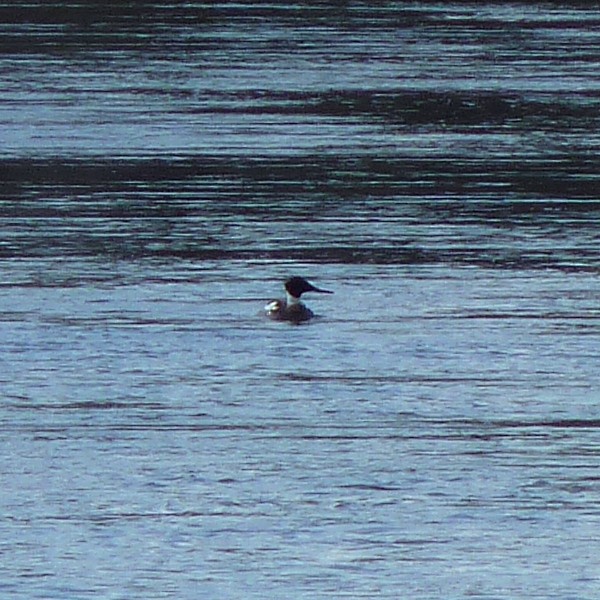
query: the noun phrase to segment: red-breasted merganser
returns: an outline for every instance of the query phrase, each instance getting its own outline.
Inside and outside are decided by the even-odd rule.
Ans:
[[[315,315],[305,304],[300,301],[301,295],[306,292],[315,292],[319,293],[332,294],[333,292],[315,287],[302,277],[294,276],[285,281],[286,300],[275,300],[271,301],[265,306],[266,316],[274,320],[282,320],[297,323],[311,319]]]

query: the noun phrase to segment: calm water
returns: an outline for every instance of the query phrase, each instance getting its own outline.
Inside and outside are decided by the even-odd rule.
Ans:
[[[0,593],[3,598],[216,598],[522,598],[595,600],[600,594],[600,198],[600,7],[591,3],[142,3],[32,3],[0,3],[0,178],[0,395]],[[302,274],[336,294],[306,299],[321,318],[299,327],[262,320],[259,311],[289,274]]]

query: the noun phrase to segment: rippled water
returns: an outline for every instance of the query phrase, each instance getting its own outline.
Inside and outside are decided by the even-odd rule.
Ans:
[[[597,598],[599,593],[600,387],[600,203],[598,199],[600,128],[600,10],[588,3],[85,3],[0,3],[0,178],[0,340],[1,537],[0,590],[3,598],[464,598]],[[306,299],[320,318],[300,327],[265,321],[258,312],[291,273],[304,275],[336,294]]]

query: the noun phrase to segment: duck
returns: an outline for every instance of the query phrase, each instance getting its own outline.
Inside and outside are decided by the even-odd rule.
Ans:
[[[315,315],[300,299],[302,295],[307,292],[314,292],[324,294],[334,294],[331,291],[319,288],[313,285],[304,278],[299,276],[294,276],[289,278],[285,281],[284,286],[286,293],[286,298],[269,301],[266,305],[264,310],[267,317],[273,320],[297,323],[304,322],[312,319]]]

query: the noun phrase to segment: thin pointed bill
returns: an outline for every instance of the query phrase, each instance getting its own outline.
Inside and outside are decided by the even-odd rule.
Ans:
[[[328,294],[332,294],[335,292],[327,290],[318,288],[314,286],[311,287],[313,288],[309,291],[320,293]]]

